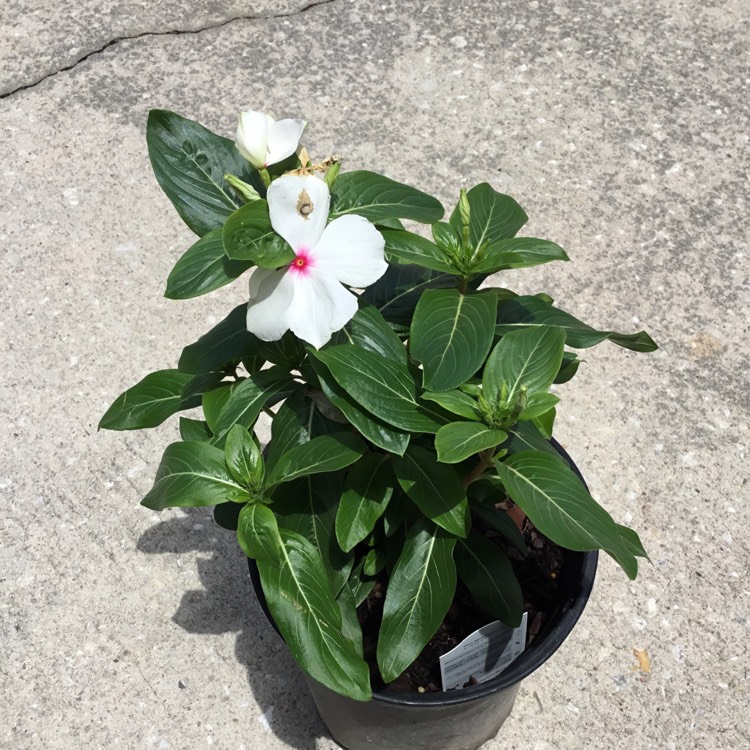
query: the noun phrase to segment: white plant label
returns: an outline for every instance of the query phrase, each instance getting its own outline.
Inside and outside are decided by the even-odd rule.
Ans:
[[[484,682],[498,675],[524,651],[526,641],[527,613],[523,613],[521,624],[515,629],[508,627],[497,621],[487,624],[470,635],[454,648],[439,658],[443,691],[464,687],[472,678],[478,683]]]

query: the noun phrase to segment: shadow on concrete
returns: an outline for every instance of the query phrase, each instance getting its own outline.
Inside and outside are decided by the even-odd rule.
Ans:
[[[183,553],[193,551],[211,553],[212,557],[197,560],[199,577],[204,588],[185,592],[172,620],[189,633],[206,634],[237,632],[235,651],[238,661],[245,666],[252,694],[273,733],[281,740],[297,750],[316,750],[316,737],[331,737],[318,717],[301,672],[280,638],[267,622],[252,589],[245,556],[238,547],[234,534],[217,526],[213,521],[210,508],[186,508],[183,515],[166,520],[146,530],[137,543],[138,550],[147,554]]]

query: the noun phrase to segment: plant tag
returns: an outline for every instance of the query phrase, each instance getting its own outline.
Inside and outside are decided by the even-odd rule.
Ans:
[[[443,691],[464,687],[472,678],[477,683],[482,683],[498,675],[525,650],[528,613],[524,612],[521,624],[515,629],[508,627],[497,621],[487,624],[470,635],[452,650],[439,657]]]

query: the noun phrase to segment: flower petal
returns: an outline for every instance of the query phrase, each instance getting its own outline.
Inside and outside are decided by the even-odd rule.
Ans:
[[[247,311],[247,329],[263,341],[272,341],[279,340],[289,328],[289,313],[292,308],[295,295],[295,285],[293,277],[286,269],[274,270],[257,268],[250,277],[250,298]]]
[[[248,111],[240,113],[235,143],[241,155],[245,158],[255,167],[260,169],[265,166],[267,150],[269,123],[270,117],[261,112],[253,111]]]
[[[366,218],[355,215],[347,215],[336,219],[327,226],[314,250],[315,267],[321,272],[331,274],[340,281],[349,285],[362,288],[372,284],[384,274],[388,266],[384,256],[385,241],[380,233]]]
[[[306,276],[299,275],[295,282],[295,298],[288,315],[289,327],[299,337],[319,349],[330,340],[332,333],[342,328],[354,315],[358,308],[357,298],[332,277],[312,269]]]
[[[269,126],[268,133],[267,152],[266,161],[267,165],[275,164],[282,161],[293,154],[297,150],[301,136],[308,122],[300,120],[284,119],[275,122]]]
[[[326,183],[312,175],[285,175],[273,181],[268,189],[267,196],[271,222],[273,229],[286,240],[295,252],[312,250],[324,232],[330,205],[330,194]]]

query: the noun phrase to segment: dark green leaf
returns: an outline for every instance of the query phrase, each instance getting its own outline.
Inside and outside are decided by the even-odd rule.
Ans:
[[[444,213],[442,205],[434,198],[416,189],[375,173],[366,171],[354,171],[339,175],[333,187],[331,219],[346,214],[356,214],[375,222],[391,218],[407,219],[430,224],[440,219]]]
[[[510,299],[501,300],[498,305],[496,333],[501,335],[523,328],[534,328],[554,326],[562,328],[565,332],[567,345],[574,348],[587,348],[607,339],[620,346],[634,351],[649,352],[659,348],[645,331],[632,334],[622,334],[610,331],[599,331],[578,320],[568,313],[534,296],[520,296]]]
[[[324,395],[366,439],[388,452],[402,456],[408,445],[410,437],[409,433],[399,430],[370,414],[358,404],[338,385],[322,362],[312,360],[315,372],[319,380]]]
[[[200,404],[200,399],[188,398],[183,397],[183,390],[193,379],[192,375],[185,374],[175,370],[169,369],[151,373],[118,397],[104,414],[98,425],[100,429],[127,430],[156,427],[177,412]]]
[[[436,271],[454,275],[458,275],[459,271],[451,264],[446,254],[431,241],[411,232],[395,230],[382,230],[381,233],[385,240],[385,249],[386,257],[389,262],[404,265],[416,265]]]
[[[363,571],[364,565],[364,557],[353,569],[350,576],[348,584],[351,590],[357,607],[366,599],[372,590],[376,582],[375,577],[366,576]]]
[[[208,426],[212,433],[212,438],[216,431],[220,414],[224,406],[238,383],[234,382],[228,382],[222,384],[216,389],[204,393],[202,399],[202,405],[204,416]]]
[[[470,518],[466,493],[456,471],[450,466],[438,463],[433,453],[415,445],[411,445],[403,457],[394,459],[393,464],[394,472],[402,488],[423,513],[434,522],[453,534],[463,537],[467,536],[470,526]]]
[[[222,237],[222,228],[216,228],[201,238],[181,256],[168,277],[165,297],[176,300],[193,298],[215,290],[233,281],[251,267],[252,263],[244,261],[232,261],[225,255]]]
[[[528,217],[520,206],[513,198],[497,192],[487,183],[482,183],[470,189],[467,194],[470,207],[470,239],[474,248],[478,248],[485,243],[489,246],[514,236],[527,221]],[[461,224],[458,205],[450,217],[451,224],[460,234]]]
[[[523,536],[515,523],[505,511],[495,507],[493,502],[483,504],[477,503],[471,503],[472,512],[483,522],[485,526],[501,535],[504,539],[512,544],[521,552],[524,557],[528,556],[528,549]],[[502,488],[498,489],[489,482],[483,480],[477,483],[473,483],[470,487],[473,496],[475,485],[485,485],[491,489],[493,498],[498,500],[504,498],[505,494]]]
[[[367,303],[360,302],[360,308],[348,324],[331,338],[333,343],[353,343],[365,349],[379,354],[386,359],[406,365],[408,360],[405,346],[377,308]]]
[[[196,341],[183,349],[179,360],[178,367],[181,372],[200,374],[216,370],[254,354],[256,339],[246,328],[246,318],[247,304],[241,304],[233,309],[228,316]]]
[[[637,557],[641,557],[650,560],[636,532],[629,528],[618,524],[615,524],[620,537],[620,549],[606,550],[624,570],[628,576],[632,579],[636,578],[638,570]]]
[[[526,268],[557,260],[566,261],[570,259],[562,248],[553,242],[541,239],[522,237],[514,237],[496,242],[489,247],[482,258],[472,269],[472,273],[493,273],[504,268]]]
[[[562,329],[554,327],[517,331],[506,334],[494,348],[488,359],[483,374],[482,385],[484,398],[495,398],[500,391],[503,383],[507,385],[507,401],[512,404],[525,386],[528,394],[543,393],[549,388],[558,372],[562,359],[566,334]]]
[[[645,550],[637,533],[633,530],[620,524],[616,524],[619,534],[624,545],[631,554],[636,557],[641,557],[650,561],[650,558]]]
[[[266,465],[269,472],[282,455],[292,448],[309,441],[312,436],[312,426],[316,411],[315,403],[305,395],[304,386],[300,386],[287,397],[273,418],[271,429],[271,440],[268,446]]]
[[[278,486],[272,497],[272,506],[281,527],[285,529],[299,534],[308,539],[316,548],[325,564],[334,594],[338,593],[348,578],[353,565],[353,558],[341,550],[336,540],[334,527],[338,503],[341,493],[341,472],[311,475]]]
[[[213,511],[213,517],[216,524],[224,529],[232,531],[236,531],[239,523],[239,514],[244,506],[240,503],[232,502],[226,502],[215,505]]]
[[[272,616],[294,658],[309,675],[331,689],[356,700],[369,700],[371,696],[368,665],[358,653],[356,645],[344,635],[341,611],[332,593],[323,562],[313,545],[302,536],[281,529],[283,556],[279,565],[259,561],[258,566],[263,590]]]
[[[363,656],[364,654],[362,629],[356,611],[357,606],[353,591],[349,584],[345,584],[338,595],[336,600],[342,615],[342,632],[345,637],[353,643],[359,656]]]
[[[345,344],[327,348],[323,350],[311,352],[314,358],[323,363],[340,386],[359,404],[378,418],[402,430],[433,433],[440,427],[440,421],[432,415],[426,405],[419,404],[417,396],[417,387],[407,368],[399,363],[387,360],[379,355],[352,344]]]
[[[458,463],[481,451],[496,447],[507,439],[507,434],[500,430],[492,429],[483,424],[476,422],[455,422],[439,428],[435,438],[435,443],[438,459],[441,463],[452,464]]]
[[[254,342],[254,347],[258,354],[269,362],[283,366],[287,370],[297,369],[302,362],[305,356],[305,349],[303,344],[292,332],[286,332],[282,338],[276,341],[266,342],[256,338]]]
[[[396,679],[416,658],[439,627],[452,602],[456,586],[456,569],[452,554],[456,539],[425,519],[421,519],[410,529],[403,549],[389,580],[377,648],[377,661],[383,680],[387,683]]]
[[[388,538],[396,536],[400,530],[404,528],[407,518],[411,512],[416,519],[419,512],[401,489],[400,486],[394,488],[394,495],[383,516],[383,530]]]
[[[183,441],[197,442],[208,442],[212,436],[212,433],[208,427],[206,421],[190,419],[185,417],[180,417],[179,424],[180,435]]]
[[[214,433],[213,444],[222,445],[231,427],[236,424],[240,424],[248,429],[252,429],[260,413],[265,405],[273,399],[282,397],[291,391],[294,384],[289,374],[280,367],[275,367],[252,374],[235,387],[220,412]]]
[[[537,529],[558,544],[569,549],[583,551],[601,548],[613,554],[632,579],[637,568],[635,558],[622,541],[617,526],[610,515],[591,496],[579,478],[564,462],[539,451],[527,451],[512,455],[502,462],[496,462],[497,471],[509,496],[526,514]]]
[[[157,511],[168,507],[193,507],[214,505],[228,501],[243,502],[249,499],[247,491],[231,475],[226,465],[223,451],[205,442],[177,442],[168,446],[161,460],[153,487],[142,501],[142,505]]]
[[[157,180],[185,223],[198,235],[202,236],[222,225],[228,216],[236,210],[238,204],[224,175],[230,173],[249,183],[256,179],[248,164],[241,156],[231,140],[218,136],[197,123],[165,110],[151,110],[148,117],[147,138],[149,156]]]
[[[428,400],[437,403],[442,407],[453,414],[475,421],[480,421],[482,417],[481,413],[478,408],[476,400],[464,392],[457,390],[432,392],[428,390],[421,395],[422,400]]]
[[[403,224],[399,219],[390,217],[392,218],[386,218],[376,221],[375,224],[376,228],[381,229],[395,229],[404,230],[405,228]]]
[[[556,395],[549,393],[533,393],[528,397],[527,404],[517,418],[524,421],[534,420],[554,409],[560,399]]]
[[[280,564],[283,553],[282,549],[283,545],[276,519],[271,509],[262,503],[255,502],[247,504],[242,508],[238,518],[237,531],[237,536],[240,547],[247,556],[258,561],[262,561],[272,564]]]
[[[518,453],[523,451],[532,450],[544,452],[558,460],[565,461],[550,443],[548,438],[543,435],[535,424],[527,422],[518,422],[508,430],[510,438],[503,446],[511,454]]]
[[[458,540],[455,551],[455,558],[458,575],[469,590],[475,600],[485,612],[510,627],[519,627],[522,618],[524,601],[521,588],[508,557],[499,546],[480,534],[472,533],[467,540]]]
[[[490,251],[473,263],[468,272],[470,274],[481,274],[483,277],[498,271],[522,266],[522,256],[511,252],[494,252]]]
[[[289,263],[294,259],[295,255],[292,249],[282,237],[274,232],[270,220],[268,204],[265,200],[257,200],[245,205],[230,216],[223,227],[223,241],[224,251],[229,258],[236,261],[248,261],[265,268],[276,268]]]
[[[387,469],[388,456],[368,452],[353,466],[347,475],[336,516],[335,530],[340,547],[348,552],[371,533],[377,521],[384,512],[393,493],[392,475]]]
[[[264,474],[264,464],[260,449],[251,435],[243,426],[236,424],[227,433],[225,448],[225,459],[228,467],[235,480],[244,486],[254,489],[260,489]]]
[[[184,401],[192,406],[196,406],[202,403],[202,398],[204,394],[214,390],[224,382],[225,374],[222,372],[208,372],[193,376],[183,389],[182,395]]]
[[[456,288],[456,276],[433,271],[417,266],[390,265],[385,274],[374,284],[365,289],[360,298],[373,304],[390,323],[408,327],[411,322],[414,310],[424,290],[434,288]]]
[[[581,361],[575,353],[566,351],[563,356],[563,360],[559,371],[553,382],[556,384],[562,384],[571,380],[577,372]]]
[[[363,572],[369,576],[375,576],[385,568],[386,562],[386,553],[384,548],[372,548],[367,553],[364,558]]]
[[[356,436],[346,433],[339,433],[332,435],[321,436],[290,449],[280,457],[267,477],[267,486],[271,487],[283,482],[289,482],[306,475],[335,471],[354,463],[366,450],[365,444]]]
[[[431,228],[433,237],[436,245],[450,254],[457,256],[461,253],[462,247],[462,240],[461,236],[449,222],[435,222]]]
[[[532,419],[532,421],[544,438],[549,439],[552,437],[554,423],[556,416],[556,408],[552,408],[547,411]]]
[[[490,291],[462,294],[457,290],[426,290],[416,308],[410,331],[410,350],[413,357],[424,366],[424,387],[432,391],[443,391],[455,388],[462,384],[481,367],[492,343],[497,297]]]

